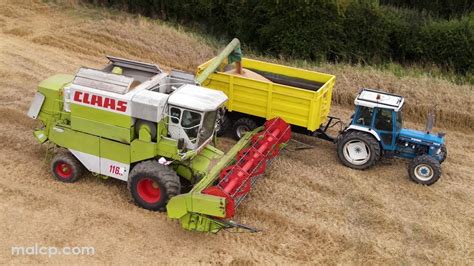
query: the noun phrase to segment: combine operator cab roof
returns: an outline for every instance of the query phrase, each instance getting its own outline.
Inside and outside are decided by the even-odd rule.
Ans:
[[[391,109],[397,112],[401,109],[404,103],[404,98],[401,96],[381,91],[366,89],[362,89],[357,96],[355,100],[355,105],[368,107],[372,108],[376,107],[381,108]]]
[[[190,109],[194,109],[200,111],[211,111],[215,110],[225,103],[228,99],[226,95],[222,91],[213,90],[189,84],[185,84],[176,90],[171,94],[169,98],[168,103],[174,105]]]

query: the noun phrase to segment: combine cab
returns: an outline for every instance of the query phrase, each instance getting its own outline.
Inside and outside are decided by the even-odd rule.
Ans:
[[[108,57],[110,63],[102,70],[82,68],[74,75],[56,75],[40,83],[28,114],[31,118],[40,120],[43,126],[33,132],[40,143],[49,142],[60,148],[51,163],[52,174],[60,181],[71,183],[79,179],[86,170],[106,178],[111,177],[126,181],[132,197],[137,205],[150,210],[163,211],[167,210],[169,217],[179,219],[184,228],[191,230],[215,232],[226,227],[244,226],[232,221],[236,208],[250,191],[258,176],[262,175],[268,163],[290,139],[290,128],[283,120],[276,118],[246,135],[226,154],[212,146],[218,113],[228,99],[224,93],[199,86],[192,75],[176,71],[167,74],[155,65],[112,57]]]

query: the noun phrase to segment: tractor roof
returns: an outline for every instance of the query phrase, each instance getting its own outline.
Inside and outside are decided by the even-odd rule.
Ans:
[[[203,111],[210,111],[215,110],[226,102],[228,98],[223,92],[206,88],[204,87],[188,84],[187,84],[180,87],[169,96],[168,102],[169,104],[178,106],[194,110]]]
[[[373,90],[365,88],[360,91],[355,100],[355,105],[363,106],[367,107],[372,108],[376,107],[381,108],[391,109],[395,111],[399,111],[402,107],[404,103],[404,98],[401,96],[381,91]]]

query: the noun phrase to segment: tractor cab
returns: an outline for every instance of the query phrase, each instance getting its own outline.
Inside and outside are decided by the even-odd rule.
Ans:
[[[350,125],[362,130],[370,133],[380,142],[383,150],[395,151],[396,147],[396,140],[402,129],[402,115],[401,111],[404,101],[403,97],[400,96],[372,90],[364,89],[359,94],[355,101],[356,109]]]
[[[431,129],[427,129],[425,132],[421,131],[403,128],[402,115],[402,109],[405,99],[401,96],[373,90],[363,89],[359,94],[355,100],[356,110],[351,122],[351,126],[362,127],[373,135],[379,142],[385,152],[391,151],[396,152],[402,152],[402,157],[411,158],[416,157],[416,152],[406,152],[406,143],[413,143],[427,146],[433,150],[440,147],[444,142],[444,138],[442,134],[430,134]],[[425,153],[431,153],[428,149]]]

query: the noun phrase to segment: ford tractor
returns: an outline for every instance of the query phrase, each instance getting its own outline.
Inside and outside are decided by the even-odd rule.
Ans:
[[[54,177],[60,181],[70,183],[77,181],[87,171],[104,178],[112,177],[127,182],[129,191],[136,205],[152,211],[167,211],[169,217],[179,219],[184,229],[208,232],[214,232],[228,227],[250,228],[232,220],[236,209],[249,192],[270,161],[290,139],[291,133],[289,125],[279,118],[270,119],[264,125],[249,132],[225,154],[214,146],[216,121],[219,111],[228,100],[227,96],[222,92],[200,86],[193,75],[177,71],[165,73],[156,65],[108,56],[109,64],[103,69],[80,68],[76,75],[55,75],[41,82],[27,114],[32,118],[41,121],[41,126],[33,132],[39,142],[52,144],[56,153],[51,162],[51,170]]]
[[[435,134],[431,133],[434,121],[434,115],[430,114],[425,132],[403,128],[402,121],[402,109],[404,102],[404,97],[376,90],[364,89],[359,92],[355,100],[356,107],[350,124],[337,139],[338,157],[344,165],[356,169],[366,169],[374,165],[382,156],[389,157],[399,157],[411,159],[408,168],[409,177],[415,182],[426,185],[432,185],[441,177],[441,164],[446,159],[447,153],[445,142],[444,133]]]

